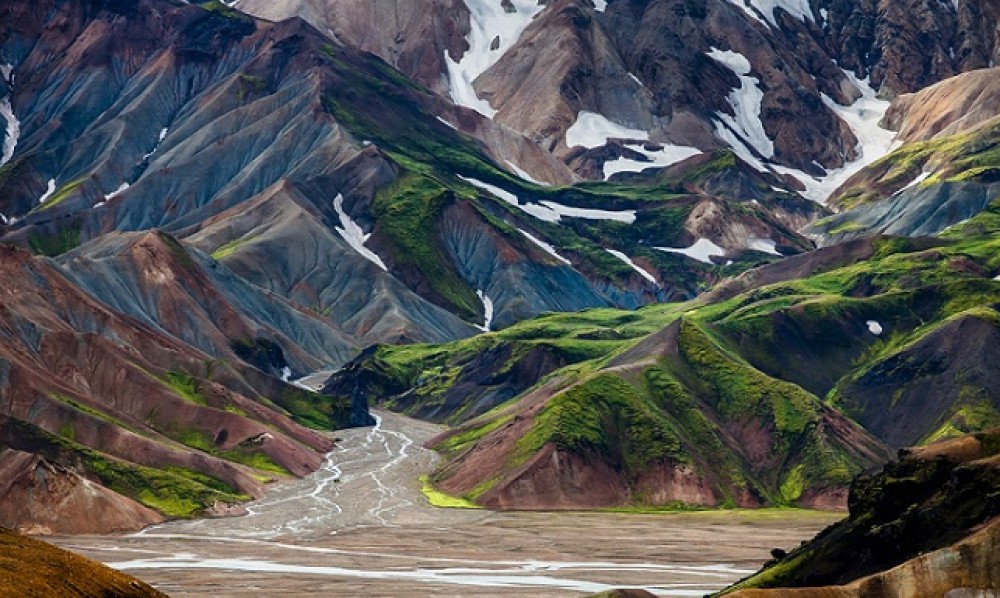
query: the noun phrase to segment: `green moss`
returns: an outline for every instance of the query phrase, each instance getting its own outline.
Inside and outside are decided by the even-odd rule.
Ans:
[[[44,233],[35,233],[29,239],[29,246],[33,253],[50,257],[56,257],[74,249],[79,246],[81,227],[77,224],[62,229],[55,233],[50,234]]]
[[[60,187],[42,204],[34,208],[31,212],[46,210],[56,206],[72,196],[88,179],[88,177],[82,177],[65,184]]]
[[[221,261],[233,254],[242,246],[251,242],[260,235],[248,235],[228,242],[218,248],[212,252],[211,257],[217,261]]]
[[[201,391],[201,381],[185,373],[169,371],[163,376],[162,381],[178,396],[192,403],[203,406],[208,404],[206,399]]]
[[[379,191],[375,199],[372,212],[378,222],[377,233],[384,243],[386,253],[391,257],[394,271],[401,272],[404,278],[417,278],[438,301],[451,308],[463,318],[472,321],[480,319],[480,302],[475,293],[455,270],[440,240],[438,229],[441,214],[445,207],[454,200],[454,195],[445,187],[427,177],[416,174],[407,174],[392,185]]]
[[[441,508],[452,508],[475,509],[481,508],[480,506],[466,499],[459,497],[455,497],[441,492],[435,488],[428,475],[422,475],[420,479],[422,486],[422,492],[427,499],[430,505]]]

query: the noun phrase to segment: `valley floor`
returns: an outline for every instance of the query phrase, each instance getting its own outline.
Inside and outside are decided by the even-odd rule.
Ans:
[[[643,587],[661,596],[699,596],[723,587],[759,568],[773,547],[792,548],[838,518],[837,514],[791,511],[677,513],[656,515],[615,513],[497,513],[481,510],[431,508],[421,493],[420,475],[432,471],[436,456],[421,445],[442,430],[436,426],[380,411],[376,428],[338,431],[341,441],[320,471],[305,479],[277,488],[250,506],[245,517],[167,523],[130,536],[51,538],[55,543],[134,574],[173,596],[245,596],[255,591],[268,595],[459,596],[507,595],[540,596],[590,594],[614,587]]]

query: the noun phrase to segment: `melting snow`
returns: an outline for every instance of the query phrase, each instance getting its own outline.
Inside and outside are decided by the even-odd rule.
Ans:
[[[522,234],[538,247],[539,247],[551,256],[562,263],[567,265],[571,265],[571,262],[567,259],[558,254],[553,246],[539,239],[522,229],[516,229]]]
[[[636,264],[625,254],[619,251],[611,249],[605,249],[610,253],[633,268],[637,272],[649,281],[655,284],[658,284],[655,277],[647,271]]]
[[[160,132],[158,139],[152,150],[148,153],[143,156],[143,160],[150,158],[154,154],[165,139],[168,133],[168,128],[163,128]]]
[[[878,322],[874,320],[868,320],[866,323],[869,332],[875,336],[879,336],[883,333],[883,329],[882,325]]]
[[[627,147],[645,155],[651,160],[647,162],[621,157],[613,161],[606,162],[603,167],[605,181],[618,172],[640,172],[647,168],[663,168],[675,164],[702,152],[698,149],[690,146],[666,145],[660,150],[652,151],[645,149],[644,145],[628,144]]]
[[[526,213],[546,222],[557,223],[564,217],[569,217],[596,220],[609,220],[632,224],[636,218],[635,210],[617,211],[573,207],[546,200],[539,203],[521,203],[516,195],[494,185],[472,178],[458,176],[463,180],[479,188],[487,191],[510,204],[517,207]]]
[[[114,191],[108,194],[106,194],[104,202],[102,204],[113,199],[126,191],[130,186],[128,182],[124,182]],[[97,207],[96,205],[93,207]]]
[[[5,135],[2,150],[2,154],[0,154],[0,167],[8,163],[13,156],[20,134],[20,124],[15,115],[9,97],[0,102],[0,115],[6,123]]]
[[[747,243],[748,249],[774,255],[781,255],[781,253],[776,250],[776,242],[770,239],[754,238],[748,238]]]
[[[894,196],[899,194],[910,188],[917,186],[933,174],[929,172],[923,172],[915,178],[906,185],[897,191],[893,194]]]
[[[781,7],[793,16],[801,20],[812,20],[812,12],[808,0],[728,0],[733,4],[740,7],[752,17],[763,23],[776,26],[774,12],[777,7]],[[763,14],[764,20],[759,16]]]
[[[826,176],[817,179],[795,169],[775,166],[776,171],[795,176],[808,188],[801,194],[821,204],[826,203],[832,193],[858,171],[892,151],[896,145],[894,141],[895,133],[880,127],[878,123],[882,120],[891,102],[878,99],[875,91],[870,86],[867,79],[861,81],[852,73],[845,71],[846,76],[861,90],[863,96],[850,106],[841,106],[827,96],[823,96],[824,103],[847,123],[859,141],[858,149],[859,155],[857,159],[841,168],[828,171]]]
[[[566,132],[565,138],[567,147],[581,146],[588,148],[595,148],[605,146],[610,138],[617,138],[647,141],[649,136],[647,131],[629,128],[611,121],[602,115],[597,113],[586,111],[580,111],[576,121]]]
[[[726,253],[724,249],[708,239],[701,238],[689,247],[685,248],[655,247],[662,251],[682,254],[698,261],[708,264],[713,264],[711,257],[715,256],[722,257]]]
[[[446,50],[444,56],[449,78],[451,96],[456,104],[471,108],[492,119],[497,111],[485,100],[479,98],[473,86],[473,81],[501,58],[506,51],[514,45],[534,17],[546,7],[535,0],[511,0],[516,11],[508,13],[498,0],[464,0],[470,12],[470,32],[467,38],[470,47],[461,58],[460,62],[455,62]]]
[[[439,121],[450,128],[455,129],[453,130],[458,130],[456,126],[450,122],[439,116],[436,116],[437,120]]]
[[[480,299],[484,308],[484,324],[481,326],[475,326],[484,332],[488,332],[491,330],[491,326],[494,314],[494,306],[492,300],[481,290],[477,290],[477,295]]]
[[[370,237],[371,233],[365,234],[362,229],[343,209],[343,198],[342,194],[338,194],[334,201],[334,207],[343,227],[335,227],[337,231],[348,244],[352,248],[361,255],[378,266],[384,271],[388,270],[380,257],[364,245]]]
[[[43,204],[55,193],[56,189],[56,183],[55,179],[50,179],[47,184],[47,189],[45,193],[40,197],[38,201],[39,205]]]
[[[528,173],[519,167],[511,161],[506,161],[507,165],[512,169],[517,176],[524,180],[540,186],[551,186],[550,184],[542,181],[537,180]]]
[[[12,157],[20,135],[20,124],[15,115],[10,100],[9,96],[0,102],[0,115],[6,123],[5,133],[2,150],[0,153],[0,168],[10,161]],[[13,65],[5,64],[0,67],[0,73],[11,88],[14,82]]]
[[[760,118],[763,92],[758,86],[759,80],[751,75],[751,64],[742,54],[732,51],[724,51],[713,48],[708,54],[709,57],[726,66],[740,78],[741,88],[730,93],[728,100],[735,113],[735,117],[724,113],[716,114],[721,121],[716,121],[716,134],[731,145],[740,154],[738,147],[743,145],[743,140],[754,148],[763,158],[771,158],[774,154],[773,143],[767,134]]]

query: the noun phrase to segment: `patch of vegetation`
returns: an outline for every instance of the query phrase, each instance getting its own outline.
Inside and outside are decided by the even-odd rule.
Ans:
[[[79,224],[75,224],[61,229],[54,233],[35,233],[29,239],[29,247],[34,254],[50,257],[56,257],[74,249],[80,245],[80,238],[81,228]]]
[[[436,489],[430,479],[428,475],[423,475],[419,478],[422,485],[422,492],[432,506],[442,508],[480,509],[480,506],[466,499],[445,494]]]
[[[202,406],[208,406],[207,400],[202,393],[202,385],[201,381],[185,373],[170,371],[163,376],[162,381],[173,390],[175,394],[192,403]]]

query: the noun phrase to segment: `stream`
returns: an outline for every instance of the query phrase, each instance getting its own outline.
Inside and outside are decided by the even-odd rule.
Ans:
[[[660,596],[701,596],[722,588],[756,570],[774,547],[791,548],[837,518],[834,514],[794,512],[728,513],[718,512],[647,515],[604,513],[500,513],[475,509],[442,509],[429,506],[421,491],[420,475],[433,471],[438,455],[421,447],[443,428],[387,412],[373,412],[378,423],[372,428],[337,431],[341,440],[315,474],[274,488],[265,497],[247,505],[246,516],[170,522],[129,535],[51,538],[58,544],[140,577],[172,596],[243,596],[255,591],[270,596],[344,595],[387,596],[580,596],[620,587],[642,588]]]

